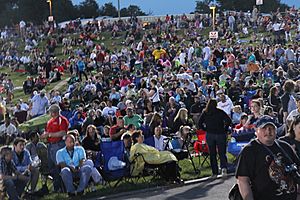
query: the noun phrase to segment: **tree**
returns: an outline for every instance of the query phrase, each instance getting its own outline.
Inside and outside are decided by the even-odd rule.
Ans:
[[[56,21],[56,22],[60,22],[65,21],[76,18],[79,15],[77,9],[76,11],[76,7],[73,5],[72,0],[62,0],[56,1],[58,0],[52,0],[53,15]]]
[[[140,9],[141,8],[135,5],[131,5],[129,6],[127,7],[129,8],[122,8],[120,11],[121,16],[124,17],[139,16],[146,16],[147,14]]]
[[[127,9],[129,16],[144,16],[147,14],[145,13],[140,9],[141,8],[135,5],[130,5]]]
[[[217,2],[221,6],[221,10],[227,10],[244,11],[244,12],[252,10],[254,5],[256,5],[256,0],[216,0]],[[286,5],[281,3],[281,1],[279,0],[264,0],[263,3],[265,3],[261,6],[260,7],[261,12],[265,12],[276,11],[276,10],[278,7],[282,7],[286,8]]]
[[[211,1],[209,0],[203,0],[199,1],[196,1],[196,7],[195,11],[201,13],[209,13],[210,11],[209,5]]]
[[[100,15],[102,16],[106,16],[117,17],[118,15],[117,8],[115,6],[114,7],[112,3],[105,3],[102,7],[101,5],[100,11]]]
[[[97,0],[86,0],[79,5],[79,10],[80,16],[84,17],[85,18],[97,17],[98,16],[100,12],[99,7],[96,1]]]

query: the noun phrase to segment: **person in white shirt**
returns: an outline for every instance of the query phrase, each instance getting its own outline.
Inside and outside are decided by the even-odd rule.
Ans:
[[[59,91],[55,91],[53,98],[50,100],[51,104],[57,104],[61,103],[62,98],[61,97],[59,94]]]
[[[300,115],[300,95],[298,92],[296,96],[295,94],[296,106],[297,104],[297,109],[291,111],[287,117],[286,121],[288,126],[291,125],[292,122],[296,116]]]
[[[112,101],[110,100],[107,101],[107,106],[105,107],[104,108],[102,112],[102,115],[105,117],[115,117],[116,115],[117,110],[118,108],[114,106],[112,106]]]
[[[17,129],[11,122],[11,118],[8,116],[6,116],[5,121],[5,123],[0,126],[0,144],[8,144],[16,137],[17,133]]]
[[[217,107],[222,110],[229,116],[231,116],[231,112],[233,108],[233,104],[230,98],[224,94],[222,90],[218,90],[220,91],[217,91],[217,95],[218,95],[220,101],[218,103]]]
[[[23,99],[20,99],[19,101],[20,105],[20,109],[23,111],[28,111],[29,110],[29,106],[25,101],[24,103]]]
[[[84,89],[84,91],[88,92],[91,91],[93,90],[91,89],[96,89],[96,87],[94,83],[92,83],[91,79],[89,79],[87,84]]]
[[[32,118],[37,117],[46,113],[46,110],[49,105],[49,101],[47,96],[45,95],[46,91],[44,90],[42,90],[38,95],[37,92],[31,100],[32,106],[31,112]]]
[[[188,50],[188,61],[191,61],[192,60],[194,51],[195,51],[193,46],[192,45],[191,43]]]
[[[167,143],[166,139],[167,137],[163,135],[162,134],[162,128],[161,126],[157,126],[156,128],[155,126],[154,133],[154,140],[155,148],[160,151],[164,151],[166,148],[166,141]]]

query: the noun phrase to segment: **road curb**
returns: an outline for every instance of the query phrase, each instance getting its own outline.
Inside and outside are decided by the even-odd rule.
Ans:
[[[139,194],[147,192],[162,191],[164,190],[176,188],[189,185],[195,184],[212,180],[222,179],[223,178],[220,174],[217,178],[213,179],[209,178],[211,177],[206,177],[198,179],[195,179],[186,181],[185,180],[183,184],[176,184],[160,186],[153,187],[137,190],[135,190],[127,192],[122,192],[118,194],[113,194],[100,197],[90,198],[90,200],[95,200],[110,199],[121,198],[119,197],[128,196],[134,194]],[[233,172],[232,174],[228,174],[226,178],[233,176],[234,176]]]

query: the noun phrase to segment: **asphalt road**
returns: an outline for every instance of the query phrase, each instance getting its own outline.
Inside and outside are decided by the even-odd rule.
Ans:
[[[158,188],[154,190],[148,191],[139,192],[117,197],[105,198],[105,199],[128,200],[141,200],[139,199],[148,200],[170,200],[183,199],[192,200],[196,199],[207,200],[228,200],[228,192],[235,182],[235,178],[232,176],[230,176],[225,179],[208,180],[203,182],[194,184],[186,185],[174,188],[166,189],[162,189]]]

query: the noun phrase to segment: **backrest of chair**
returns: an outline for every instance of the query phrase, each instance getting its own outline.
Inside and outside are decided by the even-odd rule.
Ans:
[[[102,166],[103,167],[105,171],[109,171],[108,164],[109,160],[113,157],[117,157],[119,161],[125,161],[125,149],[123,141],[104,141],[100,143],[101,158]]]
[[[144,143],[150,146],[155,147],[155,143],[154,138],[153,136],[149,137],[144,139]]]
[[[206,143],[206,132],[203,130],[197,130],[196,132],[198,140],[199,141],[205,141]]]
[[[203,130],[197,130],[196,132],[198,140],[194,144],[194,149],[196,153],[200,152],[209,153],[209,149],[207,144],[206,141],[206,132]]]

